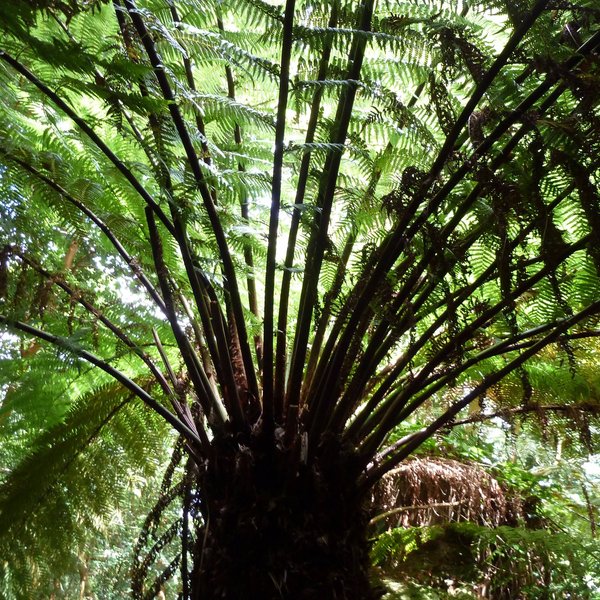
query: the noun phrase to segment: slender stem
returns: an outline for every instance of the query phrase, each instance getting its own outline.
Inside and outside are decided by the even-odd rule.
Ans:
[[[243,308],[238,286],[236,272],[223,228],[209,189],[201,170],[198,158],[186,125],[167,77],[163,61],[158,54],[153,40],[133,0],[125,0],[125,5],[150,61],[163,96],[167,100],[171,118],[180,138],[191,170],[201,195],[217,243],[225,277],[224,288],[228,291],[239,339],[249,393],[255,397],[259,397],[258,386],[252,358],[248,341]],[[196,278],[191,256],[186,257],[185,230],[184,225],[180,221],[178,235],[174,236],[180,243],[188,275],[193,283]]]
[[[314,229],[310,239],[306,255],[305,274],[301,293],[296,332],[293,348],[287,392],[287,401],[289,405],[298,404],[314,306],[316,298],[318,281],[327,240],[329,222],[341,159],[341,152],[333,150],[328,153],[320,182],[317,200],[318,209],[314,214]],[[345,143],[355,98],[367,41],[366,36],[355,36],[349,55],[347,80],[354,82],[344,88],[341,93],[331,140],[333,144],[340,145]],[[357,29],[370,32],[374,0],[366,0],[362,6]]]
[[[249,272],[246,281],[248,297],[248,301],[250,310],[257,320],[261,320],[256,286],[254,257],[250,243],[245,242],[243,248],[244,259]],[[258,369],[262,373],[263,365],[263,339],[260,333],[254,334],[254,343]],[[229,65],[225,65],[225,70],[228,92],[228,97],[235,101],[235,82],[232,69]],[[244,222],[249,223],[250,219],[248,197],[244,190],[240,199],[240,205],[241,215]],[[241,146],[242,142],[242,135],[241,128],[238,123],[234,123],[234,141],[236,145]],[[218,27],[222,34],[225,32],[222,18],[219,13],[217,21]],[[240,161],[238,164],[238,171],[242,173],[246,170],[244,164]]]
[[[194,108],[194,115],[197,129],[200,135],[202,152],[202,156],[205,163],[210,164],[211,160],[206,137],[204,122],[201,113],[195,105]],[[196,86],[192,68],[192,63],[184,45],[179,42],[186,53],[183,57],[184,68],[188,85],[193,92],[196,92]],[[167,0],[173,21],[176,23],[181,22],[177,9],[173,0]]]
[[[76,346],[69,340],[46,332],[22,322],[12,320],[6,316],[0,314],[0,322],[10,328],[18,330],[61,348],[98,367],[116,380],[142,400],[146,405],[162,417],[177,431],[181,434],[196,448],[206,451],[211,443],[205,438],[201,429],[198,434],[193,431],[173,414],[161,405],[147,392],[131,379],[99,357],[83,349]]]
[[[600,312],[600,300],[591,304],[583,310],[559,323],[556,328],[499,370],[484,377],[482,381],[459,401],[455,403],[421,432],[407,440],[402,449],[384,463],[371,468],[364,477],[362,483],[362,488],[368,488],[383,475],[397,465],[437,431],[453,420],[456,415],[493,385],[497,383],[547,346],[555,341],[566,331],[581,321]]]
[[[210,382],[214,397],[218,398],[217,380],[218,380],[215,370],[215,363],[211,358],[210,351],[207,347],[206,341],[199,324],[185,296],[179,291],[178,298],[186,315],[190,322],[194,331],[204,367]],[[211,330],[206,335],[214,335]]]
[[[154,340],[156,346],[163,363],[174,389],[177,389],[178,385],[177,378],[174,372],[167,355],[164,349],[162,342],[156,329],[153,326],[152,332]]]
[[[287,340],[288,318],[292,272],[298,232],[302,214],[301,206],[304,202],[311,160],[311,152],[306,152],[302,157],[299,171],[293,210],[282,277],[277,328],[276,368],[275,379],[275,408],[276,418],[283,419],[288,403],[284,408],[285,380],[287,361]],[[319,119],[323,88],[318,85],[313,95],[305,139],[306,144],[313,143]],[[324,44],[317,75],[317,82],[326,79],[332,48],[332,40],[327,38]],[[334,0],[328,25],[331,29],[337,25],[339,4],[338,0]],[[297,410],[292,412],[297,415]]]
[[[289,85],[289,79],[291,55],[293,40],[293,31],[295,0],[286,0],[283,27],[283,35],[281,57],[281,66],[275,134],[275,141],[272,186],[265,279],[264,324],[263,341],[264,345],[263,376],[263,417],[267,428],[273,427],[274,417],[274,316],[276,257],[277,238],[281,197],[284,147],[284,141]]]
[[[160,220],[170,233],[174,233],[172,224],[160,207],[133,174],[96,133],[62,98],[43,83],[21,63],[4,51],[0,49],[0,59],[5,61],[34,85],[77,124],[77,125],[115,166],[144,200],[155,212]]]

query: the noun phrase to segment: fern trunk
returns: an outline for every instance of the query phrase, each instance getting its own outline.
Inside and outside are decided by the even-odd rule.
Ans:
[[[260,598],[264,600],[323,598],[345,600],[367,600],[378,597],[369,583],[369,559],[366,532],[367,516],[363,506],[363,498],[356,488],[356,473],[351,455],[338,448],[332,449],[322,461],[312,466],[300,465],[296,455],[273,448],[231,444],[215,452],[216,458],[201,475],[199,484],[207,526],[197,533],[194,566],[191,583],[192,600]],[[290,469],[290,463],[297,467]]]

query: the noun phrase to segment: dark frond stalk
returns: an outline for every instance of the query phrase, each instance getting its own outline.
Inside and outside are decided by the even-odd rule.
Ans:
[[[341,159],[341,152],[333,150],[328,153],[320,180],[317,196],[317,210],[314,216],[314,228],[310,238],[306,256],[304,279],[300,299],[296,333],[294,341],[287,392],[288,405],[298,405],[301,393],[302,379],[320,271],[327,240],[328,227]],[[347,79],[354,82],[342,90],[334,123],[331,141],[337,145],[344,145],[351,116],[367,43],[366,36],[355,36],[349,56]],[[362,4],[357,30],[370,32],[373,10],[373,0],[367,0]]]
[[[274,399],[274,328],[276,253],[281,195],[286,116],[289,88],[289,78],[291,55],[293,40],[293,31],[295,0],[286,0],[283,28],[283,35],[280,66],[281,66],[275,134],[275,141],[271,199],[265,279],[265,285],[263,347],[263,417],[265,426],[268,430],[273,427],[275,414]]]
[[[232,359],[229,352],[228,343],[229,336],[225,333],[221,308],[211,284],[206,279],[196,268],[188,245],[184,225],[176,217],[175,226],[183,242],[180,246],[182,256],[197,308],[201,318],[203,327],[206,333],[205,339],[213,362],[220,364],[221,368],[219,372],[221,384],[235,397],[239,396],[233,372]],[[202,338],[197,337],[197,341],[200,345]],[[198,332],[194,329],[196,336]]]
[[[201,405],[207,416],[213,419],[218,428],[223,426],[225,418],[221,411],[221,405],[219,401],[213,394],[213,390],[206,374],[200,361],[178,321],[172,292],[170,288],[170,276],[163,259],[162,245],[152,210],[147,207],[146,214],[150,238],[150,243],[158,277],[167,309],[167,315],[176,341],[189,372],[190,377],[196,388]],[[230,397],[228,393],[224,394],[230,402],[230,409],[237,425],[240,421],[240,406],[236,396]]]
[[[220,370],[221,382],[230,389],[235,389],[233,372],[226,342],[227,336],[223,335],[219,336],[216,332],[214,324],[221,325],[221,329],[225,331],[222,326],[223,316],[212,285],[203,274],[195,268],[194,261],[188,243],[184,225],[182,224],[176,209],[172,207],[171,211],[174,222],[174,226],[182,241],[179,245],[195,302],[206,336],[203,336],[195,316],[192,312],[184,296],[180,292],[179,297],[192,326],[198,346],[203,349],[205,340],[213,364],[221,364],[224,368]],[[158,167],[164,176],[163,181],[167,191],[173,198],[173,190],[170,176],[167,171]],[[157,123],[155,116],[150,115],[151,126]],[[227,357],[221,363],[220,356]],[[172,279],[171,284],[176,287]],[[152,129],[157,132],[157,128]]]
[[[185,313],[191,324],[195,334],[201,357],[215,397],[219,396],[216,384],[218,379],[215,370],[215,362],[211,357],[210,351],[205,337],[186,297],[180,291],[178,298],[182,305]],[[207,336],[212,336],[214,340],[214,331],[211,330],[207,332]],[[216,364],[219,364],[218,359]]]
[[[122,108],[122,112],[131,128],[134,135],[148,159],[161,186],[165,187],[169,195],[173,198],[172,186],[170,180],[170,175],[164,159],[161,155],[164,151],[164,146],[160,130],[160,123],[157,114],[152,112],[147,115],[151,131],[156,144],[156,157],[153,151],[145,142],[141,133],[130,115]],[[113,5],[124,49],[134,64],[141,64],[134,47],[131,32],[128,28],[126,18],[126,10],[121,4],[121,0],[113,0]],[[150,98],[150,92],[146,83],[143,79],[138,79],[138,87],[143,98]]]
[[[366,338],[374,317],[374,313],[365,313],[356,330],[356,334],[351,341],[339,373],[339,379],[331,397],[337,400],[347,381],[357,359],[361,352],[362,341]],[[335,400],[332,402],[323,398],[325,408],[328,415],[328,421],[321,427],[329,432],[337,431],[336,422],[334,417],[338,415],[333,410],[336,405]],[[319,435],[319,428],[316,428],[316,435]]]
[[[151,150],[145,142],[142,133],[134,120],[133,116],[120,105],[121,112],[128,124],[135,139],[144,152],[151,166],[155,173],[159,173],[161,168],[159,161],[157,159],[153,154]],[[152,114],[148,119],[154,121]],[[155,125],[153,122],[151,126],[154,130]]]
[[[164,349],[163,345],[158,333],[153,326],[152,332],[155,344],[162,360],[165,368],[172,384],[175,389],[177,388],[177,378]]]
[[[533,275],[492,307],[485,311],[438,351],[434,357],[430,359],[416,377],[397,394],[391,396],[369,415],[365,427],[371,431],[370,436],[363,446],[365,455],[372,455],[383,441],[392,428],[411,414],[433,393],[442,387],[446,383],[438,384],[438,388],[429,388],[426,393],[409,403],[410,398],[417,392],[445,375],[446,373],[434,375],[433,379],[427,380],[428,376],[451,355],[453,351],[465,344],[479,328],[484,327],[493,318],[513,301],[550,273],[555,268],[546,266]],[[561,254],[559,262],[563,261],[574,253],[584,248],[590,239],[588,235],[571,246]],[[466,368],[464,364],[452,371],[455,376]],[[483,358],[487,357],[483,352]]]
[[[261,315],[259,307],[257,288],[256,290],[255,264],[252,249],[249,243],[245,243],[243,248],[244,260],[249,272],[246,280],[249,308],[252,314],[260,321]],[[254,334],[254,344],[258,368],[261,372],[263,368],[263,339],[260,333]],[[248,198],[244,192],[244,196],[240,201],[240,208],[242,219],[248,223],[250,219],[248,204]],[[235,128],[239,130],[239,125]],[[240,169],[243,168],[240,164]]]
[[[241,402],[235,375],[234,363],[235,359],[232,349],[239,340],[231,338],[236,335],[231,333],[229,329],[218,299],[212,286],[207,289],[207,297],[202,301],[206,301],[210,316],[210,324],[211,330],[214,334],[217,346],[218,355],[220,358],[217,363],[213,358],[213,365],[218,365],[217,374],[220,378],[222,386],[230,392],[236,398],[235,402]],[[231,313],[230,307],[225,308]]]
[[[173,225],[160,207],[128,168],[112,151],[95,132],[61,97],[42,82],[22,64],[4,51],[0,49],[0,59],[6,62],[35,86],[45,95],[61,110],[83,131],[125,178],[142,198],[154,211],[163,224],[172,235],[174,234]]]
[[[376,329],[352,378],[333,412],[331,423],[335,430],[343,427],[358,404],[371,378],[386,355],[398,341],[420,317],[418,312],[438,286],[443,276],[451,271],[455,262],[450,262],[434,277],[418,279],[413,277],[409,282],[415,286],[409,289],[408,284],[404,285],[389,310],[389,317],[382,320]],[[498,261],[494,261],[475,281],[458,292],[450,299],[440,300],[438,305],[427,309],[430,313],[445,306],[444,311],[436,318],[434,322],[419,339],[412,342],[409,350],[390,369],[383,383],[369,400],[364,410],[354,419],[347,432],[349,436],[353,435],[356,429],[373,410],[399,375],[427,342],[433,334],[456,310],[465,301],[492,276]],[[483,229],[470,237],[468,243],[462,247],[465,251],[484,233]],[[518,240],[522,241],[533,227],[529,227],[519,234]],[[431,250],[429,259],[422,261],[428,265],[434,254]],[[518,245],[516,240],[511,243],[511,247]],[[440,234],[442,240],[448,239]],[[439,250],[444,247],[440,243]],[[473,195],[478,198],[479,193]]]
[[[446,197],[475,165],[479,156],[484,156],[508,129],[515,122],[520,118],[555,84],[554,77],[547,77],[545,81],[514,109],[477,148],[470,159],[464,162],[428,203],[426,207],[409,227],[406,218],[398,225],[383,245],[382,250],[374,267],[373,272],[356,304],[340,340],[334,350],[335,340],[330,336],[328,342],[331,352],[325,352],[326,356],[333,355],[327,368],[327,381],[334,378],[344,357],[343,349],[348,347],[349,341],[353,336],[363,311],[368,310],[368,305],[376,289],[378,282],[388,271],[411,239],[416,235],[431,213],[438,208]],[[435,250],[431,249],[422,259],[405,284],[399,296],[405,299],[435,254]],[[513,136],[493,163],[494,170],[510,157],[510,153],[526,133],[532,128],[532,124],[525,124]],[[564,69],[571,69],[588,53],[600,43],[600,32],[596,32],[579,50],[578,54],[571,57],[564,65]],[[474,202],[483,187],[478,185],[475,192],[469,195],[466,202],[462,204],[452,222],[451,232],[457,225],[469,206]],[[567,90],[565,84],[560,84],[544,101],[537,109],[541,115]],[[325,384],[319,387],[323,392],[330,387]]]
[[[558,340],[563,333],[581,321],[600,312],[600,301],[591,304],[583,310],[559,323],[552,331],[497,371],[483,378],[482,382],[479,384],[459,401],[455,403],[439,417],[420,432],[408,437],[402,449],[384,463],[371,467],[363,478],[362,485],[367,488],[407,457],[427,439],[431,437],[434,433],[452,421],[457,414],[464,408],[509,374],[519,368],[530,358],[537,354],[548,345]]]
[[[276,368],[275,379],[275,407],[276,419],[283,419],[289,405],[284,401],[285,389],[285,374],[287,363],[287,338],[289,299],[297,237],[302,214],[300,206],[304,204],[304,200],[312,153],[308,152],[303,155],[299,171],[293,210],[288,237],[285,261],[282,277],[277,328]],[[323,92],[323,88],[317,86],[313,95],[305,139],[306,144],[313,143],[318,122]],[[332,46],[332,40],[326,39],[319,64],[317,76],[317,81],[325,80],[328,70]],[[328,27],[332,28],[337,25],[338,13],[338,0],[334,0],[329,20]],[[291,428],[295,426],[290,423]],[[292,413],[297,414],[296,410]]]
[[[131,270],[133,274],[141,283],[160,310],[165,313],[166,309],[164,303],[157,290],[149,280],[142,270],[138,260],[130,255],[112,231],[97,215],[58,184],[36,169],[27,163],[15,157],[6,155],[9,159],[42,181],[79,210],[97,226],[111,243],[122,258]]]
[[[202,116],[196,107],[194,105],[194,115],[197,129],[200,136],[203,160],[209,165],[211,161],[206,135],[204,122]],[[189,88],[194,92],[196,92],[196,86],[192,68],[192,63],[188,55],[186,53],[183,57],[183,61],[186,78]],[[168,0],[168,3],[172,18],[175,23],[181,22],[176,6],[173,0]],[[185,45],[182,45],[182,48],[186,51]]]
[[[351,257],[353,248],[357,238],[357,232],[354,228],[349,234],[340,257],[334,281],[331,289],[327,291],[321,316],[320,316],[312,342],[303,385],[303,391],[301,402],[304,402],[306,397],[311,393],[316,375],[317,366],[321,353],[321,349],[327,328],[329,322],[334,301],[341,292],[345,277],[348,263]]]
[[[217,244],[225,278],[224,285],[229,295],[239,339],[249,393],[255,397],[259,398],[257,381],[249,345],[235,268],[231,256],[225,234],[208,186],[203,176],[195,150],[186,125],[167,77],[163,63],[157,52],[154,42],[133,0],[124,0],[130,17],[143,45],[164,98],[168,101],[170,115],[180,138],[190,167],[201,195]],[[177,218],[175,239],[180,243],[185,265],[192,284],[197,280],[191,255],[188,248],[184,224]]]
[[[238,387],[234,373],[234,352],[229,350],[234,344],[229,342],[231,336],[237,342],[237,335],[229,336],[223,315],[212,284],[196,269],[191,251],[188,242],[185,227],[176,208],[172,205],[171,210],[175,229],[179,237],[179,246],[198,311],[207,335],[203,337],[193,314],[189,310],[189,316],[198,346],[202,347],[202,340],[207,339],[208,352],[212,358],[212,364],[220,364],[219,374],[221,383],[225,392],[233,396],[239,397]],[[170,176],[166,169],[159,169],[163,174],[163,182],[167,191],[173,198],[173,190]],[[160,141],[157,118],[151,114],[150,121],[158,143]],[[175,282],[170,278],[169,282],[175,290]]]
[[[342,427],[350,417],[350,413],[357,405],[368,383],[364,378],[364,373],[374,373],[377,367],[401,336],[407,333],[410,327],[422,318],[418,312],[440,283],[434,278],[430,278],[425,286],[416,286],[414,294],[421,293],[415,300],[403,307],[392,323],[386,320],[383,327],[378,328],[364,353],[365,357],[357,369],[357,373],[336,408],[334,420]],[[440,308],[445,308],[425,333],[411,343],[410,348],[394,365],[389,368],[384,381],[369,401],[367,410],[359,414],[354,420],[347,431],[349,435],[375,407],[387,392],[401,372],[424,346],[438,328],[451,317],[459,306],[493,276],[496,265],[495,261],[473,282],[459,291],[450,299],[439,301],[438,305],[426,308],[429,314]],[[391,311],[392,315],[399,307],[394,306]]]
[[[348,420],[353,410],[360,402],[367,385],[379,366],[398,339],[419,319],[418,311],[437,287],[438,281],[431,279],[417,298],[413,301],[406,304],[397,302],[390,308],[390,312],[394,317],[382,321],[373,334],[353,377],[332,413],[331,427],[336,430],[341,429]],[[413,342],[409,351],[402,356],[391,369],[384,381],[392,384],[403,369],[425,344],[429,340],[429,335],[423,335],[420,339]],[[368,402],[369,408],[359,414],[350,426],[352,432],[383,397],[387,387],[382,384]],[[431,334],[452,314],[460,303],[455,298],[435,321],[435,325],[428,328],[427,333]],[[465,301],[487,278],[479,277],[476,283],[465,290],[461,290],[460,301]],[[422,286],[417,286],[414,290],[415,296]],[[486,274],[491,273],[491,269],[487,269]],[[398,309],[401,309],[399,313],[395,314]]]
[[[22,322],[13,320],[4,315],[0,315],[0,322],[10,329],[17,330],[47,342],[71,353],[101,369],[116,380],[142,400],[146,405],[162,417],[177,431],[184,436],[193,446],[204,453],[209,450],[210,443],[203,430],[195,432],[168,410],[160,404],[147,392],[132,380],[102,359],[90,352],[76,346],[66,338],[54,335]]]
[[[88,313],[92,315],[108,329],[120,341],[143,361],[152,373],[168,398],[173,398],[174,393],[162,373],[153,362],[149,355],[122,330],[111,321],[97,308],[84,298],[80,292],[70,287],[61,277],[46,270],[38,263],[14,247],[11,253],[18,257],[34,270],[44,277],[49,282],[60,288],[73,300],[80,304]]]
[[[256,287],[254,258],[251,245],[245,242],[243,248],[244,260],[249,271],[246,281],[249,307],[252,314],[259,320],[261,319],[258,301],[258,296]],[[254,343],[258,369],[261,373],[263,369],[263,339],[261,334],[257,333],[254,337]],[[236,96],[235,91],[235,82],[232,69],[229,65],[225,65],[225,70],[228,92],[228,97],[235,101]],[[240,209],[242,218],[246,224],[250,222],[249,208],[247,195],[244,190],[244,194],[240,201]],[[242,133],[239,124],[235,122],[234,129],[234,143],[239,146],[242,144]],[[225,28],[220,13],[217,20],[218,29],[224,34]],[[237,169],[241,172],[245,172],[245,166],[239,161]]]

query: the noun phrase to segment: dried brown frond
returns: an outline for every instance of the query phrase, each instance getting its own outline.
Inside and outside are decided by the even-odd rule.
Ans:
[[[437,458],[416,458],[408,461],[386,475],[373,491],[373,523],[381,523],[388,527],[425,526],[449,522],[467,521],[491,527],[514,523],[522,514],[521,501],[509,497],[497,481],[479,465],[464,463],[452,459]]]

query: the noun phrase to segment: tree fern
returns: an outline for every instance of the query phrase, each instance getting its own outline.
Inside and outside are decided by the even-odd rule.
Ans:
[[[111,2],[17,2],[0,10],[3,39],[0,51],[0,185],[3,213],[0,229],[0,322],[7,328],[0,427],[20,440],[8,445],[10,471],[2,482],[3,541],[17,549],[19,537],[11,534],[28,509],[39,520],[27,530],[33,548],[44,549],[51,514],[62,515],[73,532],[86,502],[95,514],[109,513],[133,467],[152,473],[161,461],[140,464],[173,443],[157,413],[185,440],[154,510],[168,521],[152,541],[142,534],[133,586],[137,598],[152,597],[175,572],[182,597],[243,597],[250,579],[256,596],[368,598],[366,523],[361,507],[371,485],[439,431],[457,421],[461,410],[487,398],[490,411],[507,415],[517,407],[493,395],[504,380],[522,389],[522,410],[529,410],[544,386],[543,366],[561,356],[578,389],[578,364],[596,330],[600,310],[598,258],[598,12],[589,1],[562,5],[546,2],[346,2],[268,4],[259,0],[177,2],[117,0]],[[50,562],[21,546],[13,573],[34,590],[34,561],[56,575],[69,560]],[[99,491],[95,499],[80,491],[72,502],[66,489],[86,483]],[[114,462],[114,469],[94,472],[94,461]],[[167,564],[153,571],[150,564],[162,551]]]

